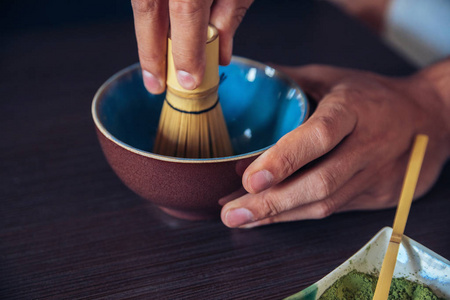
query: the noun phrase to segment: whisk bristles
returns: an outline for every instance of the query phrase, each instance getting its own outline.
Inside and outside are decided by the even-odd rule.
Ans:
[[[211,25],[208,30],[208,40],[206,49],[207,59],[205,77],[200,87],[192,91],[181,88],[176,80],[171,51],[171,43],[169,38],[168,51],[168,62],[166,98],[163,105],[153,152],[163,155],[190,158],[208,158],[229,156],[234,154],[218,96],[219,77],[218,72],[218,31]]]

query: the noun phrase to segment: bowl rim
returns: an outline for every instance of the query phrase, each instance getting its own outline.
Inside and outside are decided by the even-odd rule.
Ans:
[[[104,82],[97,91],[94,96],[91,107],[91,112],[96,128],[100,131],[102,135],[115,144],[133,153],[146,157],[164,161],[180,163],[211,163],[235,161],[257,156],[261,154],[274,145],[274,143],[263,148],[242,154],[215,158],[187,158],[167,156],[154,153],[134,147],[118,139],[105,128],[99,118],[97,112],[97,108],[101,100],[101,96],[105,93],[106,89],[115,81],[121,77],[139,68],[141,63],[137,62],[117,72]],[[237,62],[242,63],[262,69],[268,67],[274,70],[273,77],[275,75],[285,81],[302,96],[300,100],[305,108],[295,127],[296,128],[303,124],[309,115],[310,107],[306,95],[297,83],[284,73],[268,65],[243,57],[233,55],[231,62]]]

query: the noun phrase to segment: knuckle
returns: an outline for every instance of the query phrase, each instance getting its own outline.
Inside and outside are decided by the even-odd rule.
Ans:
[[[275,153],[279,154],[278,155],[279,164],[281,167],[281,171],[283,176],[294,173],[297,169],[297,164],[298,158],[295,152],[291,150],[292,151],[289,151],[290,147],[286,147],[283,145],[281,145],[281,140],[275,144],[274,154]]]
[[[346,79],[350,81],[344,81],[338,84],[334,87],[332,91],[334,95],[335,109],[340,111],[344,113],[345,110],[342,105],[338,106],[344,101],[352,105],[352,106],[356,103],[361,103],[361,99],[366,101],[369,99],[367,96],[365,97],[366,92],[355,86],[355,82],[361,82],[360,78],[356,77],[351,77],[351,80]]]
[[[138,13],[148,13],[152,12],[157,11],[158,7],[158,0],[131,0],[133,10]]]
[[[248,9],[248,7],[246,6],[241,6],[237,7],[233,15],[232,19],[234,24],[236,24],[235,27],[240,24],[245,16]]]
[[[278,198],[272,194],[268,193],[265,193],[262,197],[261,201],[262,213],[265,217],[272,217],[278,215],[282,210],[280,203],[281,203]]]
[[[242,21],[247,12],[248,9],[253,1],[251,0],[233,0],[230,2],[220,4],[216,4],[221,8],[218,10],[216,10],[216,14],[214,16],[214,24],[219,30],[230,32],[234,32]],[[217,12],[220,11],[220,13]]]
[[[194,75],[197,74],[201,77],[204,71],[206,64],[204,57],[198,52],[196,50],[192,51],[184,50],[183,52],[184,47],[181,46],[177,48],[174,47],[172,52],[173,56],[174,63],[177,69],[181,69],[186,71]]]
[[[335,212],[335,208],[336,209],[333,201],[322,201],[318,203],[316,213],[316,218],[321,219],[325,218],[331,215]]]
[[[230,32],[230,33],[234,32],[242,21],[245,16],[247,9],[248,8],[243,7],[242,8],[238,8],[227,15],[221,15],[214,19],[214,25],[219,29],[226,32]]]
[[[314,138],[316,139],[316,143],[322,148],[321,150],[326,152],[335,146],[336,140],[338,137],[339,132],[335,129],[339,127],[339,123],[343,116],[345,116],[347,113],[343,105],[336,103],[331,104],[333,105],[328,105],[327,109],[327,113],[319,116],[318,115],[316,125],[314,128]]]
[[[396,205],[397,204],[395,198],[390,194],[382,194],[384,195],[380,195],[376,198],[376,202],[380,204],[381,206],[386,207],[391,207]]]
[[[151,51],[144,51],[143,49],[139,49],[138,52],[141,63],[147,67],[160,65],[161,61],[165,61],[162,59],[166,56],[163,53],[163,55],[157,52]]]
[[[382,187],[379,189],[381,190],[369,192],[368,194],[379,207],[392,207],[396,205],[397,205],[397,199],[394,194],[394,192],[395,188],[390,189],[386,189]]]
[[[186,45],[177,45],[175,48],[175,44],[172,49],[172,53],[174,61],[174,62],[177,66],[181,64],[185,65],[186,64],[190,65],[191,66],[196,66],[203,65],[204,61],[198,58],[202,57],[199,51],[195,49],[188,49]]]
[[[311,187],[313,192],[313,196],[315,200],[322,200],[327,198],[331,196],[335,191],[337,187],[337,179],[335,175],[329,171],[325,169],[321,169],[316,172],[315,175],[311,181]]]
[[[322,116],[318,117],[317,124],[314,129],[314,136],[316,145],[320,146],[322,152],[327,152],[332,146],[334,139],[333,140],[334,134],[334,117],[328,115],[326,116]]]
[[[204,3],[201,1],[179,0],[173,0],[169,2],[169,6],[170,12],[175,14],[178,15],[187,15],[187,16],[196,14],[204,9]]]

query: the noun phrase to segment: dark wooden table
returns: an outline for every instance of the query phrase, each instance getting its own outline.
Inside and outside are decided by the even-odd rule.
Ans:
[[[0,299],[61,299],[94,298],[117,299],[129,298],[164,299],[279,299],[297,292],[323,277],[356,251],[384,226],[391,226],[395,210],[338,214],[322,220],[287,223],[249,230],[230,230],[219,221],[191,222],[171,218],[127,189],[107,165],[97,141],[90,113],[91,100],[97,88],[113,73],[137,61],[137,53],[131,12],[128,1],[108,1],[110,7],[102,14],[101,5],[95,6],[90,14],[88,1],[71,1],[67,10],[59,1],[42,1],[42,5],[27,6],[21,1],[8,1],[2,14],[10,17],[3,19],[0,44],[0,202]],[[311,63],[325,63],[374,71],[389,75],[407,75],[415,69],[390,50],[372,33],[325,2],[319,1],[277,1],[257,0],[247,15],[235,38],[235,54],[261,61],[295,65]],[[421,200],[413,204],[406,231],[407,235],[445,257],[450,259],[450,229],[448,218],[450,211],[450,168],[448,164],[434,188]],[[14,21],[24,11],[29,12],[29,18],[22,17]]]

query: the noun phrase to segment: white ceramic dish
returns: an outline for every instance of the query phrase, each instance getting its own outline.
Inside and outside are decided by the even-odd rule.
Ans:
[[[416,281],[424,284],[430,287],[437,296],[450,300],[450,261],[437,254],[415,241],[405,236],[403,236],[394,273],[394,277],[404,277],[412,281]],[[360,250],[338,267],[319,281],[298,293],[286,298],[286,300],[316,300],[338,279],[354,269],[361,272],[368,273],[379,273],[392,231],[392,227],[386,227],[381,230],[365,245]]]

